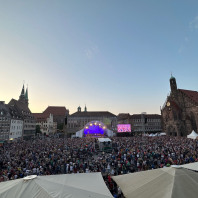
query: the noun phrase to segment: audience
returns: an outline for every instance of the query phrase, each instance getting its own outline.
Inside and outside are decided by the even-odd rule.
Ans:
[[[36,139],[27,141],[21,140],[21,141],[4,144],[0,149],[0,182],[20,178],[32,174],[36,175],[67,174],[80,173],[101,172],[108,187],[114,197],[121,197],[121,191],[112,180],[110,176],[124,174],[141,171],[159,168],[167,167],[171,165],[178,165],[198,161],[198,141],[181,137],[172,137],[168,136],[154,137],[145,137],[135,136],[133,137],[115,137],[111,138],[112,142],[112,150],[108,152],[100,152],[97,146],[97,139],[93,138],[67,138],[67,139],[51,137],[46,137],[43,139]]]

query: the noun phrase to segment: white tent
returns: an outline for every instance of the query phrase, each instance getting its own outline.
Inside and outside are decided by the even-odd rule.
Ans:
[[[111,139],[107,138],[98,138],[98,140],[100,143],[107,142],[111,142]]]
[[[113,137],[113,131],[109,130],[110,129],[107,129],[107,133],[108,137]]]
[[[106,149],[111,149],[112,147],[112,143],[111,139],[107,138],[98,138],[98,141],[99,147],[101,151],[103,150],[104,151]]]
[[[166,168],[163,168],[135,173],[117,176],[112,177],[115,182],[119,185],[123,193],[126,198],[174,198],[172,197],[179,198],[197,198],[198,194],[198,173],[188,169],[184,168],[177,168],[170,167]]]
[[[195,163],[191,163],[182,165],[179,166],[181,167],[192,170],[197,171],[198,171],[198,162],[193,162]]]
[[[82,138],[83,137],[83,133],[84,129],[80,129],[82,130],[76,132],[76,137]]]
[[[190,133],[192,134],[187,135],[187,138],[194,139],[196,139],[198,135],[194,130]]]
[[[161,136],[165,136],[167,134],[165,132],[161,132],[160,135]]]
[[[89,198],[87,197],[94,198],[113,198],[110,192],[105,184],[103,179],[101,173],[82,173],[80,174],[71,174],[61,175],[39,176],[29,176],[25,178],[19,179],[14,180],[0,183],[0,197],[3,198]]]

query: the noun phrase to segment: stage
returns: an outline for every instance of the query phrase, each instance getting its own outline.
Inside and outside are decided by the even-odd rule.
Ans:
[[[103,123],[99,121],[92,121],[88,123],[84,126],[84,128],[77,132],[76,133],[76,137],[88,137],[99,138],[112,137],[113,135],[113,131],[112,131],[108,129],[107,128],[104,124],[105,123]]]

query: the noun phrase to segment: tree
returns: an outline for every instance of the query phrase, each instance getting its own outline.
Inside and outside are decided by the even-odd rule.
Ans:
[[[41,133],[40,126],[41,125],[36,125],[36,135]]]
[[[61,131],[63,130],[63,128],[64,124],[62,123],[61,123],[57,125],[57,129]]]

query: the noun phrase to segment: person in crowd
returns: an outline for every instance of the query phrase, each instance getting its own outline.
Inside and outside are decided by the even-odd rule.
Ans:
[[[179,165],[198,161],[198,141],[181,137],[172,137],[168,136],[154,137],[145,137],[135,136],[133,137],[115,137],[111,138],[113,147],[110,153],[101,152],[96,149],[97,139],[88,137],[84,138],[74,138],[76,139],[67,138],[66,142],[64,138],[49,137],[25,141],[23,140],[17,142],[7,143],[0,147],[0,182],[15,179],[22,178],[28,175],[43,175],[66,174],[80,173],[101,172],[103,175],[107,185],[114,196],[121,197],[122,194],[115,184],[110,178],[110,176],[124,174],[153,169],[167,167],[171,165]]]

